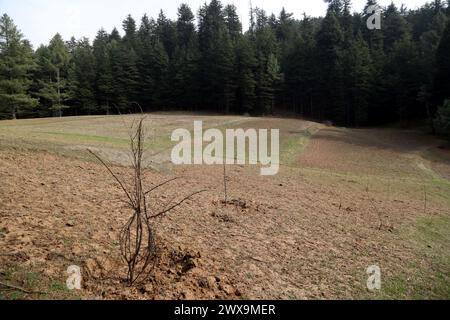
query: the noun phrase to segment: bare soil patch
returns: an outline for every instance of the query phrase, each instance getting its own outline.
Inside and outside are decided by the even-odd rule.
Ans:
[[[46,295],[24,295],[19,298],[145,299],[307,299],[380,297],[366,290],[366,268],[374,263],[381,266],[386,287],[402,276],[411,288],[424,281],[432,284],[436,275],[449,274],[449,263],[437,263],[433,255],[434,239],[426,238],[427,245],[420,251],[409,235],[420,219],[448,218],[450,203],[446,184],[434,184],[430,176],[416,165],[417,153],[426,144],[416,140],[407,143],[399,136],[385,144],[382,129],[378,137],[372,130],[350,130],[327,128],[314,135],[310,144],[298,157],[297,167],[283,166],[279,175],[272,177],[259,176],[259,168],[239,165],[227,167],[229,202],[223,203],[223,168],[219,166],[196,166],[172,167],[164,171],[149,170],[145,179],[154,184],[175,176],[180,178],[159,193],[153,201],[167,200],[173,196],[183,197],[186,191],[208,189],[208,193],[200,194],[165,218],[158,221],[158,239],[161,249],[160,263],[151,280],[132,289],[124,284],[125,268],[119,257],[118,234],[128,215],[127,208],[120,203],[120,191],[98,163],[36,150],[0,145],[0,279],[29,288],[45,291]],[[66,271],[69,265],[77,265],[83,268],[83,291],[69,292],[65,289]],[[381,177],[381,182],[366,184],[367,174]],[[118,166],[113,170],[126,176],[129,169]],[[297,121],[299,130],[303,129],[301,121],[289,119],[293,131]],[[11,293],[0,289],[0,295],[11,299]],[[429,298],[441,297],[430,289]],[[427,199],[425,204],[423,183],[427,186]],[[389,187],[384,183],[389,176],[392,181]],[[395,179],[400,175],[409,179]],[[446,168],[447,162],[440,162]]]

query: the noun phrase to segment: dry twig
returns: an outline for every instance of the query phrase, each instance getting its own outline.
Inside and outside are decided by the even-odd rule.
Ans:
[[[3,286],[10,289],[19,291],[23,292],[27,294],[47,294],[47,292],[38,291],[34,291],[28,290],[18,286],[13,285],[0,281],[0,286]]]

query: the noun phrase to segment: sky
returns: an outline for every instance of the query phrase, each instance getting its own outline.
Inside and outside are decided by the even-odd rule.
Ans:
[[[161,1],[153,0],[0,0],[0,15],[7,13],[15,22],[26,38],[36,47],[42,44],[47,44],[57,31],[67,40],[73,36],[77,38],[86,37],[92,40],[101,27],[110,32],[116,26],[121,32],[121,21],[130,13],[138,22],[144,13],[156,18],[161,8],[170,19],[177,19],[177,9],[181,3],[188,3],[195,14],[200,6],[205,3],[205,0],[165,0]],[[263,8],[269,13],[279,13],[284,6],[288,12],[293,13],[296,18],[300,18],[305,13],[310,16],[322,16],[326,13],[327,4],[322,0],[251,0],[252,6]],[[248,14],[250,6],[250,0],[221,0],[225,4],[229,3],[236,5],[245,29],[248,29]],[[393,0],[399,6],[404,2],[408,8],[413,9],[424,4],[427,0]],[[367,0],[353,0],[353,11],[362,11]],[[391,0],[378,0],[379,4],[384,5],[390,4]]]

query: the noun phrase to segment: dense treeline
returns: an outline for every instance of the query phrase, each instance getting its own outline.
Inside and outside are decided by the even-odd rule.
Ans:
[[[101,29],[92,43],[86,38],[65,42],[58,33],[47,45],[40,46],[35,52],[6,14],[0,19],[0,118],[96,114],[103,114],[136,111],[139,104],[145,111],[166,110],[200,110],[244,114],[271,114],[280,109],[319,120],[328,120],[348,126],[356,126],[426,118],[440,130],[444,130],[450,114],[449,105],[444,106],[445,99],[450,98],[450,1],[435,0],[416,10],[409,10],[403,6],[399,8],[392,4],[382,10],[382,30],[368,30],[366,23],[369,15],[365,13],[351,13],[351,0],[327,0],[329,7],[325,18],[313,18],[305,16],[299,21],[284,10],[276,17],[258,8],[251,8],[249,31],[243,32],[241,22],[233,5],[224,6],[217,0],[213,0],[199,9],[196,24],[194,14],[187,4],[179,6],[177,21],[172,21],[161,12],[156,20],[145,15],[138,24],[130,15],[123,22],[123,36],[115,29],[110,33]],[[377,4],[375,0],[369,0],[366,7]]]

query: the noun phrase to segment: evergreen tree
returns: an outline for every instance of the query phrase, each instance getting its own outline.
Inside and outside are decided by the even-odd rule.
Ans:
[[[314,107],[316,98],[315,93],[318,81],[317,76],[318,66],[316,62],[316,46],[313,22],[309,17],[305,16],[300,24],[301,36],[294,40],[285,57],[286,63],[284,67],[286,103],[292,111],[301,115],[312,117],[317,116],[317,112]]]
[[[373,73],[373,67],[369,49],[367,44],[364,40],[360,32],[356,37],[356,39],[351,42],[350,47],[344,56],[345,62],[343,63],[346,67],[345,72],[345,90],[346,94],[345,98],[345,123],[349,126],[359,126],[363,124],[367,124],[369,120],[369,101],[372,85],[372,81],[371,77]]]
[[[94,55],[88,39],[84,38],[78,41],[72,55],[72,59],[68,74],[68,86],[71,105],[79,111],[83,111],[89,115],[98,111],[95,95],[94,86],[96,79],[96,59]]]
[[[109,39],[112,43],[112,41],[120,42],[122,39],[119,32],[116,28],[113,28],[113,29],[109,37]]]
[[[199,58],[198,43],[194,22],[194,16],[190,8],[186,4],[182,4],[178,10],[177,31],[177,36],[178,42],[173,63],[172,62],[173,67],[172,90],[175,105],[181,108],[188,109],[194,109],[197,101],[197,96],[196,92],[198,88],[197,81],[196,82],[198,69],[197,67]]]
[[[137,52],[138,48],[137,43],[136,23],[130,15],[123,21],[122,25],[126,35],[120,40],[115,39],[119,39],[117,30],[114,29],[110,39],[114,39],[110,42],[109,49],[109,54],[111,66],[111,72],[113,81],[112,86],[114,94],[112,100],[116,108],[120,110],[129,111],[133,109],[138,102],[139,92],[139,80],[138,59]]]
[[[247,37],[241,36],[237,41],[235,49],[235,76],[236,90],[235,97],[236,105],[234,111],[241,114],[246,113],[255,113],[255,90],[256,82],[254,78],[254,70],[257,63],[253,46]]]
[[[322,93],[320,100],[320,113],[319,117],[323,120],[328,119],[333,119],[341,123],[345,122],[343,95],[344,87],[343,88],[342,70],[340,62],[340,58],[342,55],[342,48],[344,37],[340,24],[335,12],[335,7],[330,5],[328,12],[317,35],[317,54],[320,78],[320,89]]]
[[[418,99],[422,103],[425,108],[425,113],[431,126],[432,132],[435,132],[433,117],[436,110],[433,106],[434,102],[432,98],[433,94],[434,69],[436,64],[436,53],[448,19],[443,10],[443,5],[440,1],[436,0],[432,5],[423,7],[415,13],[416,17],[414,17],[422,23],[416,22],[414,25],[413,37],[417,37],[418,48],[420,49],[419,54],[419,67],[422,75],[420,81],[421,85]],[[423,28],[418,26],[423,24]]]
[[[123,59],[125,55],[120,43],[115,40],[112,40],[109,46],[109,54],[111,66],[112,82],[112,89],[111,102],[113,107],[119,112],[125,111],[129,104],[127,97],[126,89],[122,81],[124,76]]]
[[[39,86],[38,96],[48,102],[50,110],[61,118],[63,110],[68,108],[68,106],[64,104],[69,97],[67,91],[67,77],[70,55],[68,50],[60,34],[56,34],[51,40],[48,47],[42,47],[39,54],[40,56],[38,60],[39,64],[40,72],[48,76],[39,80]]]
[[[66,46],[67,50],[71,56],[73,54],[78,44],[78,43],[75,37],[72,36],[70,40],[68,41],[66,41]]]
[[[434,121],[435,126],[437,129],[437,133],[438,133],[449,138],[450,138],[450,100],[446,100],[443,104],[443,105],[438,108],[437,114]]]
[[[450,98],[450,19],[447,24],[446,28],[443,34],[439,45],[437,49],[436,56],[436,64],[434,82],[434,88],[433,92],[435,105],[442,105],[445,100]]]
[[[411,117],[418,114],[418,97],[420,90],[420,73],[418,55],[418,50],[415,43],[411,41],[411,39],[407,37],[396,43],[391,52],[385,71],[386,86],[387,90],[385,94],[390,96],[391,103],[390,104],[393,108],[389,115],[394,119],[398,119],[402,121],[406,120]],[[389,116],[388,113],[385,117]]]
[[[125,33],[124,37],[122,39],[124,46],[130,49],[136,50],[137,32],[136,22],[131,15],[128,15],[124,21],[122,22],[122,26]]]
[[[164,108],[171,102],[170,90],[169,71],[169,57],[166,51],[163,43],[156,37],[153,47],[153,51],[152,62],[153,68],[152,73],[154,81],[154,86],[153,105]]]
[[[383,29],[379,30],[375,29],[373,30],[369,30],[366,25],[369,18],[373,13],[368,14],[368,7],[376,7],[380,8],[379,4],[378,4],[377,0],[368,0],[364,8],[362,18],[360,24],[360,30],[372,53],[374,53],[378,56],[376,60],[380,59],[381,60],[383,59],[384,51],[384,40]]]
[[[169,58],[172,59],[174,55],[177,43],[177,33],[176,24],[167,18],[162,10],[161,10],[157,20],[157,24],[156,33],[159,39],[164,46],[164,48]]]
[[[232,89],[233,53],[231,40],[226,26],[221,3],[217,0],[212,0],[209,5],[205,4],[199,11],[199,48],[200,52],[199,77],[199,83],[202,96],[202,105],[210,107],[218,111],[229,112],[232,104],[233,88]]]
[[[333,13],[336,17],[340,17],[343,11],[344,7],[344,5],[343,0],[323,0],[327,3],[329,3],[328,7],[328,11],[329,13]]]
[[[255,15],[255,19],[256,23],[254,28],[251,32],[250,36],[254,43],[256,58],[257,60],[255,72],[256,89],[255,87],[256,98],[256,102],[254,110],[256,114],[262,114],[273,113],[274,109],[276,89],[277,82],[280,78],[280,65],[277,57],[278,53],[278,46],[275,32],[268,23],[268,19],[265,11],[257,8],[253,12]]]
[[[237,12],[237,8],[233,5],[227,5],[224,9],[224,14],[225,24],[229,34],[231,41],[235,44],[238,40],[242,34],[242,25],[239,19]]]
[[[279,15],[278,19],[275,19],[275,25],[273,26],[269,18],[269,25],[275,32],[279,48],[277,58],[279,60],[281,69],[287,71],[287,67],[288,61],[286,61],[287,56],[289,51],[296,41],[300,32],[297,27],[293,18],[293,14],[286,12],[285,8],[283,8]]]
[[[54,111],[52,109],[53,104],[58,100],[56,86],[53,80],[54,74],[51,64],[50,51],[48,46],[41,45],[35,52],[35,59],[37,66],[35,70],[33,70],[33,82],[30,88],[31,95],[39,99],[39,104],[37,111],[38,116],[46,117],[53,116]]]
[[[192,43],[196,41],[196,32],[194,22],[195,17],[190,7],[186,4],[182,4],[178,10],[178,18],[176,23],[178,46],[185,49],[189,47]]]
[[[410,33],[407,22],[393,2],[387,8],[384,13],[383,20],[383,26],[384,42],[385,52],[389,52],[393,49],[395,44],[399,41],[403,40],[407,35],[408,37]]]
[[[97,34],[93,44],[93,53],[95,60],[95,83],[94,85],[97,105],[106,111],[109,115],[111,111],[110,101],[111,103],[111,97],[113,93],[113,79],[111,61],[109,36],[105,30],[101,29]]]
[[[169,77],[169,58],[162,43],[158,34],[158,27],[156,22],[145,15],[142,19],[140,28],[138,33],[139,43],[139,48],[137,52],[138,58],[137,66],[139,71],[140,77],[138,88],[139,88],[139,100],[143,108],[147,110],[153,110],[157,108],[165,107],[170,102],[168,98],[170,96]]]
[[[30,76],[30,72],[34,67],[33,54],[31,46],[28,41],[23,40],[23,36],[9,16],[5,14],[0,18],[0,118],[9,118],[16,119],[18,115],[26,114],[37,105],[37,100],[29,97],[28,90],[31,83]]]
[[[155,86],[153,71],[154,66],[153,61],[154,55],[153,44],[155,40],[155,33],[156,25],[154,19],[149,19],[147,15],[144,15],[141,20],[140,28],[138,32],[138,43],[137,54],[138,58],[137,65],[140,77],[139,82],[139,102],[145,110],[150,110],[152,106]]]

